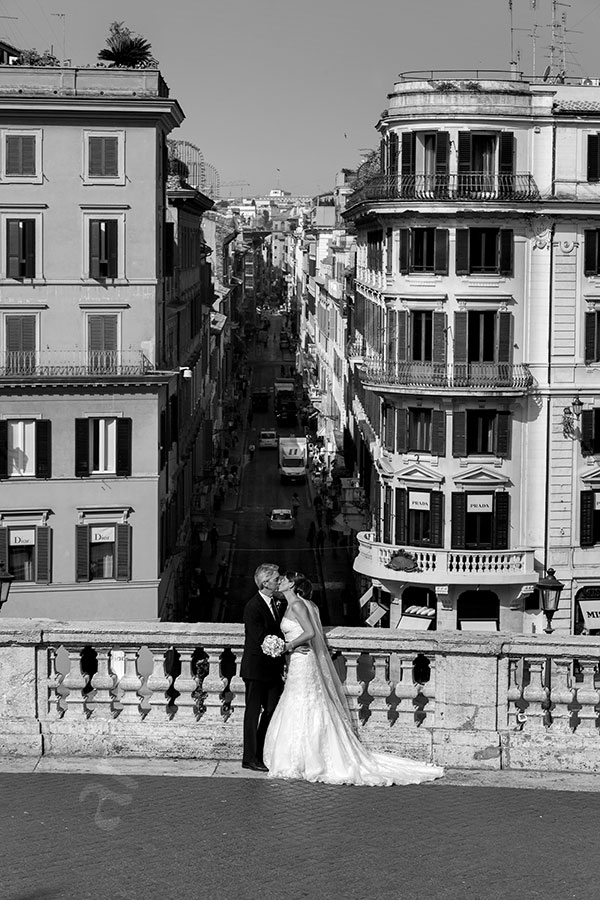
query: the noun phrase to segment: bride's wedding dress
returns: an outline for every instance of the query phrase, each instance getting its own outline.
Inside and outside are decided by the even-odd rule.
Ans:
[[[378,786],[414,784],[443,777],[443,768],[384,753],[369,751],[354,733],[345,695],[326,648],[316,607],[304,601],[316,631],[315,638],[310,641],[311,651],[307,653],[295,652],[291,654],[284,691],[272,717],[265,740],[264,759],[271,777],[301,779],[313,782]],[[295,618],[284,615],[280,625],[286,641],[295,640],[304,629]]]

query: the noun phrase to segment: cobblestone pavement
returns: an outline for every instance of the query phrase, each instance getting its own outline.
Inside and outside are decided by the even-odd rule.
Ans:
[[[520,777],[475,773],[449,773],[446,780],[420,786],[381,788],[342,787],[270,780],[262,776],[240,777],[239,763],[186,762],[181,767],[167,762],[118,761],[111,774],[36,771],[0,772],[1,900],[152,900],[159,897],[169,900],[375,900],[569,900],[597,900],[599,893],[596,857],[600,817],[599,779],[595,776],[531,776],[516,787]],[[110,762],[90,761],[90,769],[111,770]],[[551,785],[565,785],[567,790],[524,789]],[[64,768],[86,767],[83,762],[65,761]],[[165,771],[167,775],[139,774],[143,771]],[[200,777],[187,777],[196,767]],[[236,777],[205,777],[219,773]]]

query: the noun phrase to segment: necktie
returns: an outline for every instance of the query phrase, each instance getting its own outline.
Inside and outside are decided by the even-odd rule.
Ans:
[[[279,617],[276,605],[274,600],[272,598],[270,602],[272,613],[278,625],[279,623]]]

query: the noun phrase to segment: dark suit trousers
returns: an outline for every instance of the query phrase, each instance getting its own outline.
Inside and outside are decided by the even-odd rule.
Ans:
[[[264,742],[268,726],[282,691],[282,682],[266,682],[254,680],[245,680],[245,697],[243,763],[262,762]]]

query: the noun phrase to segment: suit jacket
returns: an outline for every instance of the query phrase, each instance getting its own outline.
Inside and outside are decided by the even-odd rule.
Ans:
[[[256,593],[246,604],[243,615],[243,621],[245,629],[245,640],[240,672],[242,679],[269,682],[278,682],[282,678],[285,660],[284,656],[273,658],[266,655],[261,648],[262,643],[267,635],[275,635],[283,639],[283,635],[279,625],[270,611],[260,594]],[[286,606],[285,600],[283,606],[279,607],[281,618]]]

